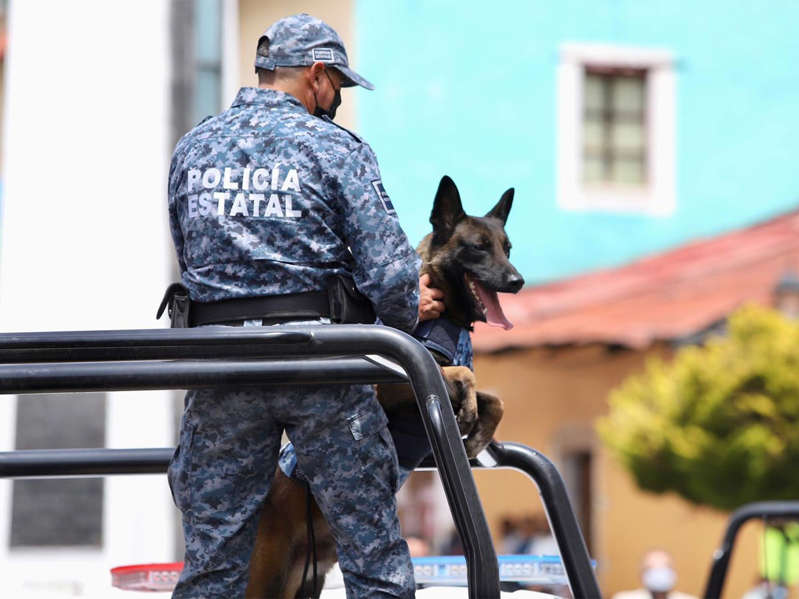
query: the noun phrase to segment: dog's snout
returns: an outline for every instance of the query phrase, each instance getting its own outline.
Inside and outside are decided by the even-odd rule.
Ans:
[[[524,284],[524,280],[522,276],[517,272],[509,274],[506,278],[506,281],[504,287],[507,292],[516,293],[521,289]]]

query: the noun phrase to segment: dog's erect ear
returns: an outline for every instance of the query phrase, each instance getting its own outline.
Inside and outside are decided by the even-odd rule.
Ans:
[[[467,216],[463,210],[461,200],[456,186],[452,179],[445,175],[441,180],[435,197],[433,209],[430,218],[430,222],[433,226],[433,244],[442,245],[450,238],[458,222]]]
[[[514,194],[514,188],[510,188],[504,192],[499,201],[484,217],[491,217],[499,219],[505,224],[512,205]]]

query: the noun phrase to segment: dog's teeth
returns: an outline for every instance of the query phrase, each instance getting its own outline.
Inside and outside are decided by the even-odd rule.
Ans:
[[[481,300],[477,290],[476,285],[473,280],[467,277],[467,282],[470,290],[477,305],[485,316],[486,312],[487,314],[487,309]]]

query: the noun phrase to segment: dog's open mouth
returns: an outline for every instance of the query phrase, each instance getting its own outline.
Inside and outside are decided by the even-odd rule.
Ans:
[[[465,273],[465,280],[474,300],[475,304],[482,313],[487,324],[494,326],[502,327],[507,330],[511,329],[513,325],[506,317],[500,305],[497,292],[492,290],[487,289],[480,283]]]

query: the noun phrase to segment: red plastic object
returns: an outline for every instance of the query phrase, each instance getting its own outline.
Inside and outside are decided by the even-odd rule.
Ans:
[[[112,578],[112,586],[124,590],[166,592],[173,590],[183,568],[183,561],[173,563],[158,563],[134,565],[115,567],[110,570]]]

